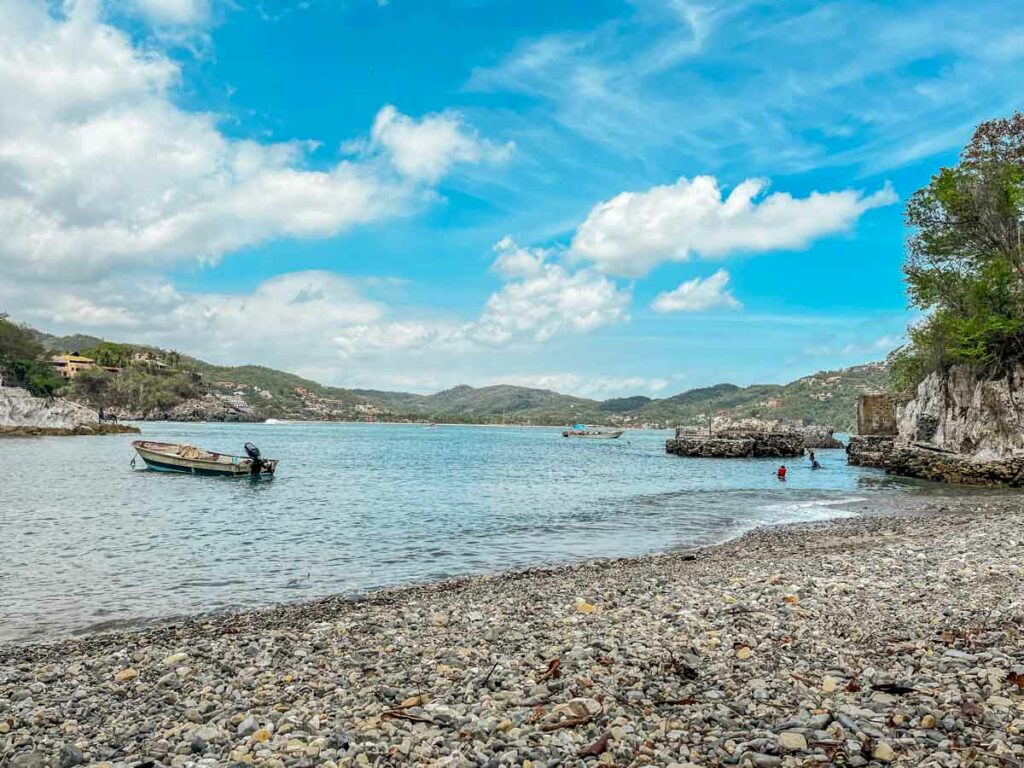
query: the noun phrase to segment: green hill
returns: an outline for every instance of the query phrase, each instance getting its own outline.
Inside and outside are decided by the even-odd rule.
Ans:
[[[220,366],[174,352],[143,345],[111,343],[88,335],[57,336],[36,332],[40,341],[51,351],[94,353],[107,357],[106,364],[131,367],[133,387],[155,390],[155,397],[140,397],[140,402],[158,402],[164,407],[173,406],[175,398],[214,396],[245,409],[253,418],[322,419],[434,420],[451,422],[537,424],[561,425],[571,423],[672,426],[705,423],[709,415],[733,418],[791,419],[832,426],[844,432],[854,428],[856,394],[887,389],[889,376],[884,364],[875,363],[834,371],[822,371],[784,385],[755,385],[743,387],[727,383],[688,390],[662,399],[637,396],[600,401],[539,389],[501,384],[477,388],[462,385],[428,395],[378,390],[329,387],[290,373],[259,365]],[[182,377],[188,377],[188,386],[181,386]]]
[[[840,431],[850,431],[855,427],[856,397],[860,393],[887,390],[889,379],[887,369],[882,363],[873,363],[844,369],[818,372],[785,385],[754,385],[746,387],[724,384],[692,390],[661,400],[655,400],[632,414],[638,419],[672,425],[699,424],[709,415],[727,416],[734,419],[749,417],[767,419],[802,420],[808,423],[828,425]]]
[[[555,424],[563,424],[573,420],[599,420],[601,416],[600,402],[561,394],[551,391],[508,385],[499,385],[477,388],[462,385],[430,395],[420,395],[372,390],[354,390],[356,395],[385,406],[394,413],[433,419],[438,421]]]

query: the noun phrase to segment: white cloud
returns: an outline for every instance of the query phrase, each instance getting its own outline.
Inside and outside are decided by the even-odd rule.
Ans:
[[[594,376],[571,373],[552,373],[548,374],[525,375],[517,374],[501,376],[496,379],[502,383],[547,390],[601,400],[621,396],[630,396],[645,394],[652,397],[663,391],[670,383],[669,379],[659,377],[649,378],[632,376],[620,377]]]
[[[208,3],[204,0],[132,0],[133,5],[150,22],[157,25],[171,25],[190,26],[198,24],[206,20],[209,13]]]
[[[541,273],[549,252],[544,249],[532,249],[519,246],[511,237],[505,236],[494,247],[497,256],[491,267],[493,271],[506,278],[524,278],[536,276]]]
[[[857,166],[870,174],[962,146],[978,121],[1011,111],[1020,101],[1018,88],[1024,63],[1022,21],[1018,3],[983,2],[969,8],[960,0],[931,0],[923,13],[919,4],[873,3],[867,15],[859,3],[711,3],[634,2],[629,15],[602,22],[589,30],[549,34],[517,42],[496,64],[475,70],[466,87],[482,91],[523,94],[529,98],[529,125],[519,140],[525,154],[544,150],[555,156],[583,154],[554,130],[541,135],[535,125],[549,120],[588,141],[586,161],[596,146],[609,146],[616,152],[657,164],[666,154],[700,159],[707,167],[742,169],[753,166],[774,173],[794,173],[828,165]],[[538,135],[543,147],[530,146],[530,134]],[[825,58],[834,64],[826,69],[817,65]]]
[[[19,320],[44,330],[64,328],[120,340],[174,347],[215,362],[235,363],[264,362],[292,370],[321,361],[326,354],[338,361],[331,335],[344,328],[381,322],[390,308],[366,297],[360,283],[328,271],[305,271],[281,274],[257,285],[251,293],[237,294],[181,292],[162,278],[133,275],[107,277],[90,284],[64,286],[30,281],[18,285],[0,284],[0,304]]]
[[[69,4],[66,16],[51,16],[43,3],[9,0],[0,5],[0,224],[0,263],[8,274],[65,279],[98,275],[111,268],[137,266],[154,269],[182,260],[215,260],[232,251],[278,237],[315,238],[331,237],[358,224],[406,212],[419,197],[419,181],[434,181],[455,163],[475,163],[490,158],[489,146],[453,116],[429,115],[420,122],[385,107],[373,130],[404,176],[397,174],[380,152],[318,170],[307,168],[313,142],[264,143],[232,139],[220,131],[215,115],[180,109],[172,97],[181,74],[178,64],[158,51],[135,46],[126,34],[99,20],[90,3]],[[146,0],[180,10],[184,1]]]
[[[562,265],[545,263],[541,252],[519,248],[510,238],[504,238],[496,247],[499,253],[493,269],[506,275],[522,278],[504,286],[490,297],[481,316],[472,329],[472,334],[476,339],[490,343],[504,343],[519,335],[531,336],[538,341],[544,341],[565,327],[584,332],[603,326],[627,320],[631,295],[612,281],[589,270],[570,271]]]
[[[727,287],[731,276],[724,270],[720,269],[708,278],[696,278],[683,282],[674,290],[660,293],[651,305],[654,310],[662,313],[700,311],[715,308],[723,308],[736,309],[742,306]]]
[[[435,183],[456,163],[498,162],[507,159],[513,150],[512,144],[497,145],[479,137],[464,125],[460,117],[454,113],[429,114],[417,121],[400,113],[392,105],[387,105],[378,112],[371,131],[371,146],[382,148],[390,157],[397,170],[408,178]]]
[[[907,341],[904,334],[893,334],[879,337],[872,340],[857,339],[850,341],[840,341],[834,338],[827,341],[810,344],[804,348],[804,354],[814,357],[840,357],[863,356],[868,355],[878,357],[886,354]]]
[[[347,358],[364,358],[368,356],[385,355],[412,349],[423,351],[466,351],[473,345],[467,333],[472,324],[438,320],[407,320],[378,323],[363,323],[334,331],[331,340],[337,353]]]
[[[897,196],[888,184],[870,196],[854,190],[811,194],[801,199],[779,191],[759,199],[768,183],[759,179],[746,179],[724,198],[716,178],[700,175],[692,180],[681,178],[673,185],[657,186],[643,192],[625,192],[595,206],[575,233],[570,250],[575,256],[592,261],[603,272],[632,276],[643,275],[663,262],[688,260],[693,254],[720,258],[734,253],[805,248],[818,237],[848,230],[866,210],[896,202]]]
[[[413,364],[437,365],[439,356],[450,362],[515,344],[532,345],[562,333],[583,333],[628,319],[629,294],[607,278],[588,270],[570,271],[560,265],[542,263],[534,273],[505,283],[490,297],[478,316],[469,320],[438,316],[417,308],[401,312],[367,294],[387,292],[390,281],[367,278],[356,280],[328,271],[287,272],[259,283],[249,294],[184,293],[163,278],[132,272],[91,281],[57,283],[45,278],[0,282],[0,307],[19,320],[45,330],[90,333],[116,339],[173,347],[224,365],[258,362],[310,375],[319,371],[335,382],[352,378],[345,371],[357,362],[383,368]],[[510,241],[502,247],[510,252],[519,248]]]

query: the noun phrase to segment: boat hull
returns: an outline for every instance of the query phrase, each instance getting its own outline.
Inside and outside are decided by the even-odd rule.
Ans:
[[[617,439],[623,434],[624,430],[616,430],[618,431],[587,433],[583,433],[568,431],[563,432],[563,436],[569,438],[588,439],[592,440],[599,439]]]
[[[224,454],[207,454],[202,458],[187,458],[176,454],[171,450],[179,447],[172,444],[158,444],[162,448],[155,448],[143,441],[134,441],[133,446],[147,468],[155,471],[205,476],[232,477],[252,476],[252,461],[245,457],[232,456]],[[263,460],[260,476],[272,476],[276,470],[277,460]]]

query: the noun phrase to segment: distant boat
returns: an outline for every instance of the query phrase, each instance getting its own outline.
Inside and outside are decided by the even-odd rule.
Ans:
[[[274,475],[278,463],[277,459],[262,459],[258,448],[250,443],[244,444],[247,456],[243,457],[207,451],[192,445],[147,441],[139,441],[131,443],[148,468],[156,471],[184,473],[208,476],[229,476],[234,477],[245,476]]]
[[[613,430],[589,429],[585,424],[575,424],[571,428],[567,429],[562,432],[563,437],[569,438],[571,437],[589,439],[617,439],[623,434],[624,430]]]

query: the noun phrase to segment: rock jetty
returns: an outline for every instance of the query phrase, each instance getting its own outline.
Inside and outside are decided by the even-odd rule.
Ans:
[[[1024,487],[1024,453],[1003,458],[974,457],[940,449],[928,444],[912,443],[903,443],[891,436],[858,436],[851,439],[848,461],[853,465],[880,468],[897,475],[953,484],[970,485],[1004,485],[1016,488]]]
[[[845,447],[844,443],[834,437],[834,428],[820,425],[807,425],[795,429],[802,434],[804,438],[804,447],[808,449],[841,449]]]
[[[373,593],[359,603],[337,599],[37,645],[0,648],[0,765],[22,768],[254,765],[270,768],[390,766],[672,766],[1015,766],[1024,761],[1024,665],[1020,640],[1024,614],[1024,576],[1020,563],[1019,499],[987,496],[983,503],[959,497],[929,498],[895,516],[868,516],[809,526],[761,529],[724,545],[660,556],[598,562]]]
[[[765,431],[732,429],[724,430],[711,436],[697,434],[684,428],[676,430],[676,437],[666,440],[666,452],[680,456],[713,458],[790,457],[800,456],[804,453],[805,440],[803,434],[795,431]]]
[[[956,484],[1024,486],[1024,398],[1019,394],[1024,385],[1024,366],[1017,366],[1002,377],[992,378],[971,367],[957,366],[946,372],[931,374],[920,384],[914,397],[906,402],[890,401],[888,415],[878,412],[885,399],[871,398],[871,419],[859,419],[869,425],[863,428],[885,433],[854,436],[850,442],[849,462],[856,465],[882,468],[894,474]]]

